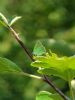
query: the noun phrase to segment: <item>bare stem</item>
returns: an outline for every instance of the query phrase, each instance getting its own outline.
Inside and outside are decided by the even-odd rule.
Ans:
[[[20,45],[24,50],[25,52],[29,57],[32,61],[34,61],[33,57],[29,50],[28,49],[21,40],[18,35],[11,26],[8,25],[8,28],[12,33]],[[52,80],[49,80],[47,76],[43,76],[45,77],[41,79],[44,81],[52,87],[64,100],[69,100],[68,97],[65,96],[62,91],[57,88],[51,81]]]
[[[43,80],[51,86],[64,100],[69,100],[69,98],[64,95],[62,91],[58,90],[60,89],[58,88],[53,84],[51,80],[49,80],[47,76],[46,77],[45,75]]]
[[[33,62],[34,60],[32,54],[30,52],[24,44],[20,39],[18,35],[13,29],[13,28],[9,26],[9,28],[12,33],[13,34],[20,45],[24,50],[25,52],[29,57]]]

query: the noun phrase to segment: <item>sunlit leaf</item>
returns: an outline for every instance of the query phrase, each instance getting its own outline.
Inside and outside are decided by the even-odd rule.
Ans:
[[[57,94],[53,94],[46,91],[42,91],[36,96],[36,100],[64,100]]]
[[[64,56],[63,57],[59,57],[54,53],[49,54],[47,53],[46,55],[42,56],[36,56],[35,58],[35,62],[32,63],[32,66],[40,68],[38,67],[42,67],[38,70],[41,74],[49,75],[52,75],[62,78],[67,81],[72,80],[75,76],[75,56],[68,57]]]

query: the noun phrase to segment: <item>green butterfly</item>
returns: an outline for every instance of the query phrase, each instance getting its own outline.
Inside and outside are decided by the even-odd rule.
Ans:
[[[45,48],[39,40],[38,40],[35,45],[33,52],[33,55],[38,56],[40,56],[46,54],[46,49]]]

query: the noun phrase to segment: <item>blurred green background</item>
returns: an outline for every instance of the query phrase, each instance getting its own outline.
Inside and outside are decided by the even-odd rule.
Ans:
[[[75,54],[75,0],[32,0],[0,0],[0,12],[4,14],[8,19],[9,21],[16,16],[22,16],[22,20],[21,18],[13,27],[19,34],[19,35],[25,44],[30,50],[32,53],[35,44],[37,40],[40,40],[46,48],[47,50],[50,49],[54,52],[61,56],[65,55],[66,56],[71,56]],[[27,77],[23,77],[18,75],[13,75],[7,74],[9,75],[0,74],[0,100],[35,100],[35,97],[37,93],[41,90],[46,90],[50,91],[54,93],[53,89],[51,88],[45,83],[41,81],[36,79],[32,79]],[[9,31],[3,26],[2,26],[0,22],[0,55],[1,57],[5,57],[11,60],[24,70],[23,71],[34,74],[38,74],[35,69],[30,66],[31,62],[27,55],[25,55],[23,50],[21,49],[19,45]],[[56,85],[66,94],[68,95],[68,87],[67,82],[56,77],[54,77],[52,76],[51,78]]]

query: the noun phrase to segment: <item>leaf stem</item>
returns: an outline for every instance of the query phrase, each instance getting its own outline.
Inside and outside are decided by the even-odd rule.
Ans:
[[[21,75],[22,75],[33,78],[37,79],[42,80],[42,77],[41,77],[34,75],[30,74],[23,72],[25,73],[21,73]]]
[[[25,76],[32,78],[33,78],[37,79],[42,80],[42,77],[41,77],[27,73],[23,72],[18,72],[20,73],[16,72],[18,73],[14,72],[10,72],[4,71],[6,72],[0,72],[0,74],[12,74]]]

